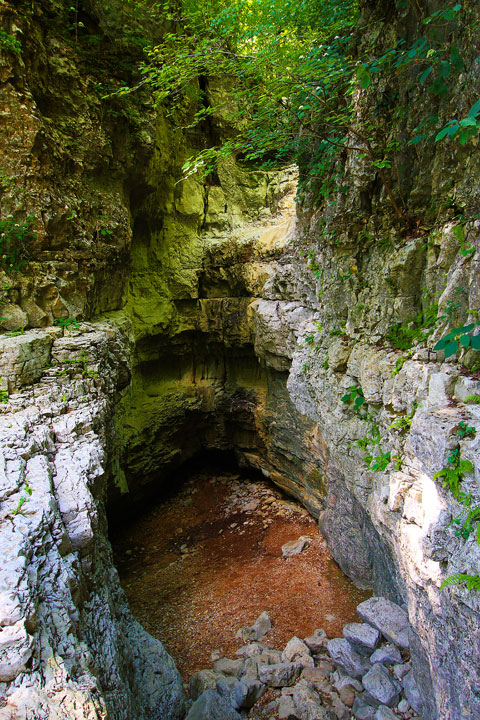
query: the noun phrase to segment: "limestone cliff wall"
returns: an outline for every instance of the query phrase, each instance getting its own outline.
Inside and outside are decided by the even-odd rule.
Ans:
[[[455,324],[475,320],[480,309],[478,220],[472,219],[478,194],[478,156],[466,149],[442,143],[419,157],[413,148],[404,152],[404,180],[393,179],[393,188],[408,208],[409,223],[396,223],[383,185],[357,152],[343,158],[343,189],[326,203],[309,191],[295,209],[295,171],[254,172],[225,161],[212,182],[178,182],[184,157],[205,142],[201,132],[179,133],[153,107],[147,94],[127,102],[101,98],[126,82],[136,63],[135,48],[116,38],[116,18],[92,2],[82,13],[86,36],[79,38],[63,3],[47,0],[34,5],[3,3],[1,27],[21,41],[23,53],[4,52],[1,57],[3,116],[0,143],[2,218],[11,213],[21,222],[33,216],[35,232],[30,263],[20,272],[3,269],[0,370],[2,389],[1,540],[4,551],[0,645],[0,716],[23,718],[30,703],[39,717],[181,718],[182,704],[179,679],[163,649],[140,629],[127,610],[106,540],[105,497],[114,506],[137,500],[175,482],[177,468],[201,449],[231,449],[243,464],[258,468],[306,505],[318,519],[334,556],[352,579],[405,605],[411,621],[414,668],[425,699],[425,718],[478,718],[478,598],[461,587],[439,590],[442,579],[455,572],[478,572],[479,552],[473,535],[459,539],[450,523],[461,509],[433,477],[456,448],[476,468],[462,482],[478,502],[479,440],[458,437],[459,422],[479,427],[480,411],[468,398],[480,394],[475,350],[448,362],[430,349],[445,330],[447,313]],[[414,27],[411,11],[386,3],[366,3],[365,36],[374,17],[376,37],[391,40]],[[390,463],[377,471],[363,461],[374,424],[378,443],[371,454],[390,455]],[[367,422],[342,397],[361,388]],[[460,224],[472,251],[463,255],[455,227]],[[358,96],[358,112],[375,97],[378,87]],[[224,90],[212,81],[207,89],[212,102],[221,100]],[[211,119],[215,133],[226,131],[220,110]],[[78,319],[79,328],[52,325],[65,316]],[[394,347],[408,334],[409,352]]]

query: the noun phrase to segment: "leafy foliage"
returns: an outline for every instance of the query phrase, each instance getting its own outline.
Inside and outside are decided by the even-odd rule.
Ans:
[[[19,55],[22,51],[22,46],[20,42],[14,34],[8,34],[4,29],[0,29],[0,50],[5,50]]]
[[[460,482],[465,474],[473,472],[473,465],[470,461],[461,459],[459,449],[457,449],[452,451],[448,459],[449,465],[436,472],[433,477],[434,481],[443,477],[443,487],[448,487],[456,499],[458,498]]]
[[[459,348],[466,348],[470,347],[476,350],[480,350],[480,335],[472,335],[472,333],[479,323],[470,323],[460,327],[453,328],[440,340],[436,344],[433,349],[436,351],[444,350],[446,360],[457,352]]]
[[[451,576],[443,580],[440,587],[443,588],[464,583],[469,591],[476,590],[476,591],[480,590],[480,575],[476,574],[475,575],[463,574],[458,573]]]
[[[343,396],[341,397],[341,401],[348,405],[352,405],[355,412],[360,412],[361,407],[365,404],[365,400],[362,388],[359,386],[351,386],[347,388],[348,392]]]
[[[37,237],[33,227],[36,219],[32,216],[27,217],[26,222],[18,222],[11,216],[4,219],[0,219],[0,264],[6,271],[19,271],[24,269],[28,262],[32,241]]]

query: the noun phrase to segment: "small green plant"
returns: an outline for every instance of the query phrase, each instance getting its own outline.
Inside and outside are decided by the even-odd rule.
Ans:
[[[480,575],[477,574],[473,575],[457,573],[457,574],[452,575],[442,581],[440,588],[443,589],[450,586],[463,584],[464,583],[469,591],[475,590],[476,591],[480,590]]]
[[[26,478],[24,484],[24,489],[27,496],[21,495],[18,503],[15,509],[10,513],[14,516],[22,513],[24,504],[29,500],[31,495],[33,491],[29,484]]]
[[[460,224],[452,228],[452,233],[458,241],[460,246],[460,253],[465,257],[471,255],[475,250],[474,246],[470,244],[466,245],[465,239],[464,226]]]
[[[393,347],[400,350],[409,350],[415,345],[425,342],[432,333],[437,322],[438,307],[438,303],[434,302],[423,309],[408,323],[396,323],[391,326],[386,334],[386,337]]]
[[[0,389],[0,404],[4,404],[8,402],[9,396],[8,389]],[[3,383],[3,378],[0,377],[0,384]]]
[[[31,244],[37,236],[32,227],[36,219],[32,216],[27,217],[26,222],[16,222],[12,215],[8,217],[0,220],[0,266],[7,271],[22,271],[28,263],[30,255]]]
[[[310,365],[306,363],[302,365],[302,372],[305,373],[309,370],[310,366]]]
[[[377,456],[373,456],[367,455],[364,459],[365,464],[366,464],[368,469],[375,472],[383,472],[387,467],[391,460],[391,453],[389,450],[388,452],[381,454]]]
[[[474,395],[471,395],[467,396],[466,401],[473,404],[480,404],[480,395],[472,394]]]
[[[443,487],[448,487],[456,499],[458,499],[460,490],[459,487],[464,475],[468,473],[473,472],[474,468],[471,462],[467,460],[461,460],[460,451],[458,448],[454,450],[453,449],[448,459],[449,466],[443,468],[435,473],[433,477],[434,481],[443,477]]]
[[[403,455],[396,455],[392,457],[392,460],[394,464],[394,468],[397,472],[401,470],[403,466],[403,459],[404,461]]]
[[[17,328],[8,332],[8,336],[10,337],[14,337],[22,335],[25,333],[25,327],[20,327],[18,328]]]
[[[347,333],[344,329],[337,328],[335,328],[329,331],[329,335],[333,337],[346,337]]]
[[[18,54],[22,53],[22,46],[20,42],[14,34],[9,34],[4,30],[0,28],[0,49],[12,52]]]
[[[61,327],[65,329],[71,328],[80,329],[80,325],[76,319],[65,316],[58,318],[54,319],[54,325]]]
[[[475,437],[476,433],[476,428],[472,426],[467,426],[466,421],[461,421],[458,426],[457,433],[460,438],[471,438]]]
[[[405,357],[399,357],[395,362],[395,367],[391,374],[392,378],[399,374],[407,358]]]
[[[418,407],[418,403],[414,402],[411,412],[405,415],[397,417],[391,424],[387,429],[397,429],[403,433],[410,429],[414,416]]]
[[[451,329],[446,335],[437,342],[433,349],[437,351],[443,350],[446,359],[454,355],[460,347],[465,349],[470,347],[476,350],[480,350],[480,335],[470,335],[473,331],[480,323],[469,323],[469,324]]]
[[[329,363],[327,358],[326,358],[323,363],[322,366],[324,370],[328,370],[329,368]]]
[[[359,413],[362,406],[364,405],[365,401],[362,388],[359,386],[351,386],[347,388],[348,392],[341,398],[341,402],[352,405],[355,412]]]

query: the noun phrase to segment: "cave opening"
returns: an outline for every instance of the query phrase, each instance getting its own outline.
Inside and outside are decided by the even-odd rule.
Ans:
[[[110,534],[116,566],[133,613],[149,633],[162,641],[186,681],[198,670],[210,668],[215,657],[232,657],[243,642],[235,635],[241,628],[251,625],[264,610],[268,612],[274,625],[265,642],[281,650],[294,634],[304,638],[321,626],[331,638],[340,635],[342,627],[356,618],[355,607],[370,594],[356,588],[342,572],[331,556],[314,518],[294,499],[286,495],[258,471],[239,466],[232,451],[202,451],[186,463],[167,486],[129,513],[126,509],[120,517],[115,509],[110,518]],[[282,546],[300,538],[308,538],[304,550],[290,557],[283,557]]]

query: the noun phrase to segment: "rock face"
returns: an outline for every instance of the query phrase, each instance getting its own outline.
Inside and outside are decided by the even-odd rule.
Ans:
[[[121,387],[121,370],[128,350],[118,333],[108,326],[91,330],[84,325],[83,331],[64,338],[62,330],[33,333],[30,345],[22,340],[25,363],[44,373],[41,381],[12,395],[0,409],[1,537],[0,601],[1,605],[0,665],[1,686],[2,712],[19,719],[39,712],[43,717],[74,718],[142,718],[183,716],[183,693],[181,679],[172,661],[158,641],[149,636],[132,616],[112,564],[111,550],[106,535],[104,501],[111,405]],[[11,385],[24,383],[24,366],[12,367]],[[89,360],[77,362],[86,345],[89,350]]]
[[[97,75],[68,32],[68,8],[58,0],[41,0],[22,12],[8,0],[0,8],[2,27],[22,38],[23,55],[2,51],[2,123],[0,129],[2,213],[36,217],[32,259],[24,273],[1,272],[2,328],[0,361],[2,566],[0,656],[0,699],[7,712],[23,717],[33,708],[46,717],[177,718],[183,713],[179,678],[161,646],[146,635],[129,614],[111,560],[104,511],[106,496],[113,508],[137,502],[175,480],[175,470],[201,450],[229,450],[301,501],[318,520],[334,556],[350,578],[402,606],[392,617],[384,599],[362,616],[389,640],[411,650],[413,670],[404,679],[406,696],[431,720],[474,720],[479,717],[479,598],[461,586],[440,590],[441,580],[455,572],[477,574],[480,552],[472,536],[457,537],[450,521],[460,512],[450,492],[432,479],[456,449],[475,467],[461,482],[478,505],[479,440],[459,433],[460,422],[480,429],[480,382],[469,370],[478,362],[473,348],[462,354],[462,365],[430,350],[450,325],[475,320],[479,305],[479,221],[467,215],[457,223],[457,209],[478,206],[478,157],[465,148],[438,143],[419,165],[413,147],[402,160],[406,175],[393,191],[404,194],[411,222],[405,229],[393,220],[380,182],[358,153],[345,153],[342,188],[328,206],[308,191],[295,216],[295,171],[249,173],[231,161],[220,163],[214,185],[192,179],[179,184],[180,166],[191,150],[188,137],[174,133],[145,97],[124,106],[102,105],[104,66]],[[390,8],[392,16],[384,26],[384,2],[364,3],[380,39],[416,34],[413,11]],[[101,56],[116,89],[127,82],[118,59],[126,54],[113,43]],[[105,39],[120,20],[93,1],[88,20]],[[386,99],[360,93],[359,101],[384,107]],[[371,717],[372,707],[357,698],[357,716]],[[320,636],[306,641],[312,652],[324,645]],[[222,92],[212,79],[207,89],[210,99]],[[213,128],[221,132],[221,111],[212,115]],[[459,248],[459,226],[472,251]],[[344,658],[346,638],[332,647]]]

